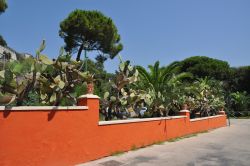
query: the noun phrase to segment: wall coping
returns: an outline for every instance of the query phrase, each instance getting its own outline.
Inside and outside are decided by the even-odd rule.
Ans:
[[[14,111],[33,111],[50,110],[88,110],[88,107],[86,106],[20,106],[10,107],[0,106],[0,111],[7,111],[5,110],[9,111],[13,110]]]
[[[180,110],[182,111],[178,111],[181,112],[191,112],[188,110]]]
[[[133,123],[144,122],[153,121],[166,120],[177,119],[181,118],[185,118],[188,116],[170,116],[168,117],[149,118],[142,118],[144,119],[137,118],[122,120],[105,121],[99,121],[99,126],[111,125],[120,124]]]
[[[220,117],[224,116],[226,115],[216,115],[214,116],[204,117],[200,118],[190,119],[191,122],[196,121],[198,121],[208,119]]]
[[[85,98],[96,99],[100,99],[100,97],[96,95],[90,94],[84,94],[86,95],[82,95],[78,97],[78,99]]]

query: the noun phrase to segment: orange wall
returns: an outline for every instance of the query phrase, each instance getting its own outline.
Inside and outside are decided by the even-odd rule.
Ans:
[[[224,116],[192,122],[189,121],[189,118],[184,118],[160,120],[132,123],[108,125],[98,126],[98,115],[99,99],[85,99],[79,100],[79,105],[88,105],[89,110],[71,110],[49,111],[21,111],[1,112],[0,121],[0,166],[30,165],[35,166],[67,166],[81,163],[103,157],[119,151],[127,151],[135,147],[140,147],[152,144],[156,142],[166,140],[171,138],[178,137],[188,134],[208,130],[214,128],[221,127],[226,125],[226,117]]]

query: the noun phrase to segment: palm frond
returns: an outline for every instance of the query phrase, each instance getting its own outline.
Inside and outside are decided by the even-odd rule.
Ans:
[[[139,77],[144,80],[144,82],[146,85],[151,83],[152,85],[152,80],[150,75],[149,74],[146,70],[146,69],[141,66],[136,66],[136,70],[137,69],[139,73]]]

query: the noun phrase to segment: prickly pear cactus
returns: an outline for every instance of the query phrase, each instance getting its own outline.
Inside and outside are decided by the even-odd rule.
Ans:
[[[93,76],[89,73],[79,71],[82,65],[81,62],[71,60],[71,56],[65,52],[63,48],[61,48],[58,58],[53,61],[41,52],[45,49],[45,41],[43,41],[40,47],[36,52],[36,58],[31,57],[25,58],[20,61],[11,61],[6,64],[4,69],[0,71],[0,105],[7,105],[13,103],[11,102],[16,102],[16,105],[22,105],[23,101],[27,98],[30,91],[34,91],[38,95],[40,100],[43,104],[50,105],[59,105],[61,101],[67,101],[70,105],[76,102],[76,98],[79,94],[79,90],[83,89],[82,86],[89,82],[93,81]]]
[[[134,83],[138,81],[138,75],[139,75],[138,71],[135,67],[130,64],[130,61],[123,61],[120,56],[120,62],[118,70],[116,72],[115,79],[111,81],[112,87],[111,91],[104,94],[104,98],[101,101],[102,110],[107,110],[111,111],[108,114],[112,113],[117,116],[119,117],[118,113],[119,114],[123,114],[122,118],[127,117],[129,117],[129,112],[128,110],[134,106],[137,102],[141,100],[141,97],[138,92],[131,87]]]
[[[36,67],[35,60],[30,57],[23,60],[18,61],[14,60],[12,60],[7,63],[6,64],[4,69],[0,71],[0,87],[1,91],[0,98],[0,104],[2,105],[6,105],[10,104],[15,101],[17,101],[20,103],[21,99],[22,101],[24,97],[30,91],[32,87],[34,87],[36,80],[36,73],[35,69]]]
[[[81,62],[76,62],[78,61],[71,60],[71,56],[69,54],[65,53],[62,47],[56,60],[52,61],[46,56],[39,54],[38,55],[40,61],[42,66],[44,66],[44,70],[42,70],[38,78],[40,99],[43,103],[51,105],[59,105],[61,101],[65,101],[67,106],[76,103],[76,99],[78,96],[77,90],[80,90],[81,85],[86,85],[86,83],[93,82],[94,78],[90,73],[86,72],[81,72],[80,69],[82,65]]]

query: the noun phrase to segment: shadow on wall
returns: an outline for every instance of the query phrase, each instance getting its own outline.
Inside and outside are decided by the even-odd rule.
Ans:
[[[28,112],[26,111],[22,111],[8,110],[3,110],[3,118],[8,118],[10,115],[12,111],[12,113],[15,112]],[[50,121],[53,119],[57,111],[53,110],[51,110],[48,114],[47,120]]]

